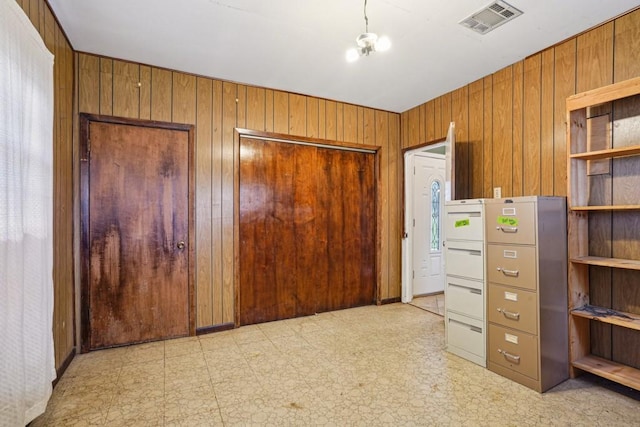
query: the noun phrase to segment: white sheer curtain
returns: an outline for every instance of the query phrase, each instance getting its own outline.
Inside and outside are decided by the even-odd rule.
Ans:
[[[53,56],[46,48],[41,38],[15,0],[0,0],[0,426],[23,426],[44,411],[51,393],[51,383],[55,376],[52,328],[53,300],[52,260],[53,248],[52,237],[53,201],[52,189],[53,123]]]

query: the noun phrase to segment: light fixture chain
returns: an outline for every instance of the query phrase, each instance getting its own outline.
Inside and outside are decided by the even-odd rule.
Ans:
[[[365,32],[368,33],[368,23],[367,10],[366,12],[367,6],[367,0],[364,0],[364,9],[365,27]]]

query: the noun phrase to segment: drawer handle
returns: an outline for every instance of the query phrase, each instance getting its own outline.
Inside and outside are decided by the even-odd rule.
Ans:
[[[515,320],[519,320],[520,314],[519,312],[514,313],[501,308],[498,308],[497,311],[501,313],[507,318]]]
[[[518,277],[519,275],[519,270],[512,270],[504,269],[500,267],[497,267],[497,271],[498,271],[502,272],[505,276]]]
[[[497,226],[496,229],[505,233],[517,233],[518,229],[518,227],[511,227],[501,226]]]
[[[464,249],[460,248],[455,248],[449,247],[448,249],[449,251],[464,252],[468,254],[469,255],[476,256],[480,256],[482,255],[482,251],[480,250]]]
[[[459,288],[463,290],[467,291],[473,294],[476,294],[480,295],[482,294],[482,290],[481,289],[473,288],[461,285],[456,284],[454,283],[448,282],[448,284],[450,287]]]
[[[479,327],[474,326],[470,326],[470,330],[473,332],[482,333],[482,329]]]
[[[506,359],[518,364],[520,363],[520,356],[513,355],[504,350],[498,349],[498,352],[503,355]]]

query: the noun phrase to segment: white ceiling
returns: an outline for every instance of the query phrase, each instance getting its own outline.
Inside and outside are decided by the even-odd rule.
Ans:
[[[76,50],[158,66],[236,82],[320,97],[396,112],[402,112],[482,77],[638,6],[638,0],[507,0],[510,4],[523,11],[523,15],[483,36],[459,25],[459,21],[489,4],[490,0],[368,0],[369,30],[389,37],[393,44],[389,51],[375,53],[354,63],[345,62],[345,51],[355,45],[355,36],[364,31],[363,0],[48,0]]]

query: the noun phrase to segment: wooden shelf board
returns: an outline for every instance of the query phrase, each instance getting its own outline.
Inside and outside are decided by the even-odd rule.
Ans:
[[[602,257],[590,256],[583,256],[581,257],[574,257],[570,258],[570,262],[575,263],[585,264],[597,266],[609,267],[632,270],[640,270],[640,261],[636,260],[623,259]]]
[[[587,305],[570,311],[572,315],[589,319],[630,329],[639,330],[640,332],[640,314],[628,313],[591,305]]]
[[[578,360],[572,362],[573,366],[580,369],[635,389],[640,391],[640,370],[615,362],[592,355],[588,355]]]
[[[640,210],[640,205],[600,205],[596,206],[571,206],[569,209],[572,211],[599,211],[634,210]]]
[[[568,97],[566,103],[567,110],[571,111],[596,105],[635,95],[640,93],[640,77],[636,77],[628,80],[597,88],[577,94]]]
[[[632,156],[640,154],[640,145],[633,146],[617,148],[602,150],[580,153],[571,154],[570,158],[574,159],[589,160],[594,160],[628,156]]]

